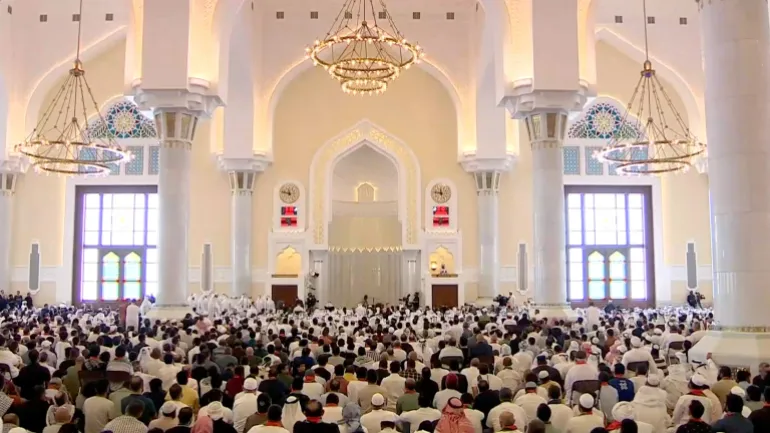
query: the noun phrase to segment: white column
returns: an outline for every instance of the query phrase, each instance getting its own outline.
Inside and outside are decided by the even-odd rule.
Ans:
[[[232,273],[232,296],[238,297],[243,296],[252,296],[252,275],[251,271],[252,255],[252,226],[253,190],[257,174],[253,171],[230,171],[229,176],[232,195],[231,202],[231,251]]]
[[[19,174],[13,173],[0,173],[0,290],[10,291],[12,271],[11,260],[12,232],[12,220],[15,185]]]
[[[534,266],[534,305],[548,318],[560,318],[573,315],[567,302],[565,272],[566,263],[563,168],[562,148],[567,117],[567,110],[555,110],[549,111],[537,111],[528,115],[525,120],[531,146],[533,174]]]
[[[151,310],[149,317],[171,319],[180,318],[191,311],[187,305],[189,264],[188,263],[188,243],[190,200],[191,149],[198,120],[197,115],[183,110],[165,109],[155,109],[156,122],[161,139],[159,162],[158,196],[159,200],[159,235],[158,248],[159,270],[159,288],[156,300],[156,307]]]
[[[499,200],[498,200],[500,172],[495,170],[489,171],[479,171],[474,173],[477,191],[478,231],[480,248],[479,253],[479,259],[478,298],[495,298],[499,293],[499,233],[498,214]]]
[[[693,348],[692,355],[701,362],[710,351],[718,364],[756,368],[758,363],[770,358],[770,317],[765,310],[770,301],[770,267],[767,262],[770,251],[770,141],[766,128],[770,117],[770,26],[768,22],[768,5],[766,0],[715,0],[701,2],[702,43],[705,63],[709,184],[711,205],[712,251],[715,319],[721,332],[710,333]]]

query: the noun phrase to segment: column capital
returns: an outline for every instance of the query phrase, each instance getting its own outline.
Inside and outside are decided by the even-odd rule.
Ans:
[[[220,169],[228,174],[230,184],[233,195],[252,195],[255,184],[257,175],[265,170],[269,165],[270,161],[263,157],[256,156],[251,158],[229,158],[219,155],[218,160]]]
[[[17,155],[8,155],[5,160],[0,160],[0,173],[9,174],[13,174],[18,175],[26,173],[30,166],[30,163],[28,158]]]
[[[272,161],[264,155],[255,154],[251,157],[228,157],[224,155],[218,155],[217,160],[220,170],[228,173],[233,172],[263,172],[269,167]]]
[[[485,172],[509,172],[513,166],[514,158],[511,154],[504,157],[498,158],[487,158],[479,157],[474,153],[469,154],[464,154],[460,163],[462,167],[465,171],[470,173]]]
[[[541,90],[534,87],[533,80],[529,79],[514,84],[513,88],[506,93],[501,103],[506,107],[513,118],[522,119],[535,112],[550,112],[554,113],[561,112],[581,111],[585,105],[588,97],[592,96],[588,83],[581,80],[576,90]]]
[[[177,89],[149,89],[142,87],[141,78],[131,83],[136,105],[142,110],[148,110],[153,109],[156,113],[168,111],[177,112],[186,112],[199,117],[210,118],[216,108],[223,105],[222,98],[209,92],[210,83],[202,79],[189,78],[187,88]]]

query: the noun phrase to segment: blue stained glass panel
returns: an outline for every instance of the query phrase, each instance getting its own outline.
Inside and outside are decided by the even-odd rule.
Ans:
[[[640,127],[639,122],[631,118],[624,118],[625,114],[623,110],[608,102],[600,102],[595,103],[586,110],[581,117],[570,126],[568,133],[568,138],[587,139],[599,139],[606,140],[614,138],[623,139],[644,137],[644,134]]]
[[[144,146],[128,146],[127,149],[133,157],[133,159],[125,165],[125,175],[140,175],[144,174]]]
[[[159,150],[160,150],[159,146],[151,146],[149,149],[150,154],[149,159],[149,175],[159,175]]]
[[[581,175],[580,152],[580,148],[577,146],[563,146],[563,157],[564,161],[563,168],[563,175]]]
[[[601,150],[601,146],[586,146],[584,150],[586,165],[586,175],[604,175],[604,164],[596,159],[593,154]]]
[[[103,118],[99,118],[90,124],[87,131],[92,139],[107,138],[119,139],[140,138],[156,138],[157,134],[153,120],[141,113],[136,105],[132,101],[124,100],[116,103],[110,106]]]

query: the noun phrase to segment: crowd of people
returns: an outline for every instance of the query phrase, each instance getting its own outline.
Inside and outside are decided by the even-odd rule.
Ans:
[[[548,320],[535,308],[509,305],[475,306],[437,310],[409,305],[304,310],[300,307],[278,311],[270,300],[230,299],[220,295],[217,302],[190,299],[195,312],[179,321],[150,320],[141,316],[152,307],[151,302],[133,303],[117,310],[88,308],[14,305],[0,311],[0,412],[3,433],[235,433],[483,433],[492,432],[561,433],[701,433],[770,433],[770,364],[761,364],[759,376],[717,365],[710,359],[703,366],[689,362],[688,351],[701,339],[712,321],[711,311],[686,307],[628,311],[612,305],[604,309],[590,306],[573,322]]]

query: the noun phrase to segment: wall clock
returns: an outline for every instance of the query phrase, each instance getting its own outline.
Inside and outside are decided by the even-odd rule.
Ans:
[[[286,204],[293,204],[299,199],[300,193],[298,186],[292,183],[289,183],[282,185],[279,191],[280,199]]]
[[[431,196],[433,200],[437,203],[445,203],[449,201],[451,197],[451,190],[449,186],[444,184],[437,184],[432,187],[431,192]]]

